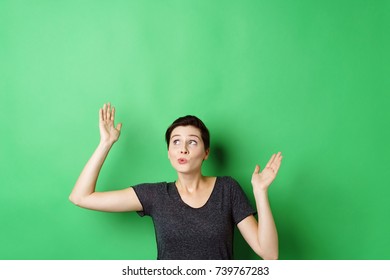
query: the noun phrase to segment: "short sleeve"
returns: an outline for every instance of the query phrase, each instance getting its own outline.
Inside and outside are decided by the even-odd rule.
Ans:
[[[154,207],[159,200],[159,195],[161,194],[162,190],[166,185],[165,181],[160,183],[147,183],[139,184],[133,187],[134,190],[144,210],[136,212],[142,217],[146,215],[151,216],[153,212]]]
[[[246,195],[241,187],[237,181],[232,178],[230,178],[231,190],[231,197],[233,222],[236,225],[244,219],[249,216],[256,213],[256,212],[251,205]]]

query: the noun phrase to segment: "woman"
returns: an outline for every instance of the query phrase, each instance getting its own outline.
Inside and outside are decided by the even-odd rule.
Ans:
[[[273,154],[262,172],[257,164],[251,179],[258,215],[258,222],[254,217],[255,211],[251,207],[244,193],[238,183],[230,177],[207,177],[202,175],[201,168],[203,161],[209,157],[209,133],[202,121],[193,116],[188,116],[177,119],[168,129],[166,133],[166,138],[168,149],[168,157],[178,176],[176,182],[168,183],[164,182],[151,184],[142,184],[121,190],[104,192],[96,192],[95,188],[98,176],[105,159],[114,143],[118,140],[122,126],[121,122],[114,127],[115,109],[109,102],[99,110],[100,143],[80,175],[69,198],[74,204],[84,208],[102,211],[114,212],[137,211],[140,216],[147,215],[151,216],[155,225],[158,253],[158,259],[233,259],[233,232],[235,224],[249,245],[262,259],[278,259],[278,237],[268,198],[268,188],[277,175],[282,159],[281,153]]]

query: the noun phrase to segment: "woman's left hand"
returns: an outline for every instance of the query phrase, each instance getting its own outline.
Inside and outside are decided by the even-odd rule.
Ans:
[[[254,189],[267,190],[268,188],[276,177],[277,174],[281,164],[282,157],[281,152],[276,153],[278,154],[273,154],[267,164],[265,168],[260,172],[260,166],[256,165],[252,178],[251,182]]]

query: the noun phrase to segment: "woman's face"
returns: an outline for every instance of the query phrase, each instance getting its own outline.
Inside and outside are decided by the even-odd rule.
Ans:
[[[201,171],[201,167],[203,160],[207,159],[209,153],[209,149],[205,151],[204,144],[202,139],[200,130],[193,126],[178,126],[171,133],[168,151],[168,157],[172,165],[177,172],[190,174],[191,173],[197,173]]]

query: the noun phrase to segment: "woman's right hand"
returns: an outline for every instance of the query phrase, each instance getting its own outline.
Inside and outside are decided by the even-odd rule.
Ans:
[[[110,103],[106,103],[99,111],[99,117],[100,139],[101,143],[107,144],[111,145],[117,141],[120,135],[120,131],[122,126],[122,123],[118,123],[116,127],[114,125],[115,113],[115,109],[113,106],[112,108]]]

